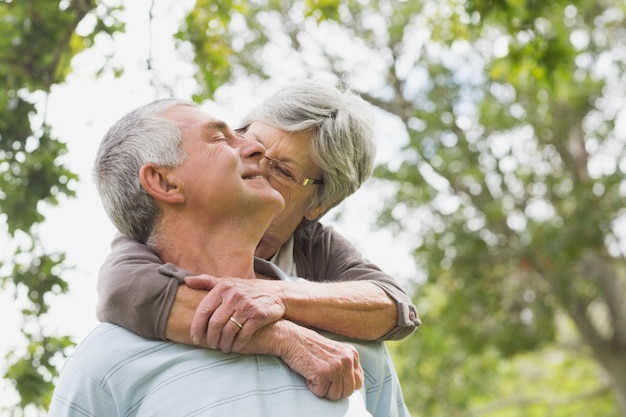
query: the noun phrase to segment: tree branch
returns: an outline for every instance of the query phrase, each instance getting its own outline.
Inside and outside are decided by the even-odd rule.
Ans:
[[[613,331],[613,341],[618,347],[622,349],[626,348],[626,328],[621,324],[626,323],[626,302],[625,298],[626,290],[622,281],[609,257],[587,252],[583,257],[583,267],[585,276],[596,281],[601,289],[608,309]]]
[[[92,0],[76,0],[72,2],[72,8],[75,12],[75,17],[70,25],[67,26],[63,37],[53,52],[53,57],[46,73],[48,78],[47,83],[49,88],[55,81],[54,76],[56,72],[61,58],[64,52],[69,46],[71,38],[80,22],[95,6]]]
[[[595,358],[606,366],[610,365],[606,360],[606,353],[609,349],[608,343],[602,338],[593,325],[587,313],[588,304],[579,299],[572,302],[568,311],[576,326],[579,332],[585,341],[591,348]]]

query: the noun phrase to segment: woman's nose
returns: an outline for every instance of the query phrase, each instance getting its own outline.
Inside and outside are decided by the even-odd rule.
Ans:
[[[260,160],[265,154],[266,149],[264,145],[259,141],[240,137],[239,139],[242,141],[241,146],[241,150],[242,156],[249,158],[259,159]]]

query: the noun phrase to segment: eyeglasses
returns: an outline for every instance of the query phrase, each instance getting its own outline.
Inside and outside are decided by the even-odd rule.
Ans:
[[[283,184],[290,186],[297,184],[304,186],[320,184],[324,184],[324,181],[320,179],[314,179],[306,178],[284,162],[267,156],[263,156],[268,160],[268,170],[271,176]]]

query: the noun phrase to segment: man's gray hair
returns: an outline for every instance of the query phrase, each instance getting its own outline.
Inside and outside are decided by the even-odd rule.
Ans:
[[[125,115],[110,128],[101,141],[92,172],[94,180],[107,215],[119,231],[129,237],[143,243],[148,243],[154,232],[158,216],[158,208],[153,199],[142,187],[139,180],[139,170],[145,163],[153,163],[162,166],[178,166],[184,161],[185,154],[182,148],[182,133],[178,125],[160,116],[163,112],[180,105],[197,107],[196,103],[175,99],[161,99],[143,106]]]
[[[322,205],[329,204],[331,208],[356,191],[371,174],[373,168],[376,152],[374,128],[374,118],[372,106],[355,93],[347,89],[343,90],[327,83],[314,81],[305,81],[288,86],[278,91],[249,112],[242,121],[242,126],[248,126],[253,122],[261,122],[289,132],[310,131],[312,136],[310,151],[313,161],[322,169],[324,184],[316,187],[308,206],[309,209]]]

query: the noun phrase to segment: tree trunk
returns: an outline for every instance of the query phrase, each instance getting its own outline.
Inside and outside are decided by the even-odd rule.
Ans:
[[[623,350],[618,352],[613,352],[604,358],[598,358],[598,361],[603,364],[610,378],[618,403],[622,416],[626,417],[626,354]]]
[[[612,389],[615,394],[619,408],[622,416],[626,417],[626,347],[621,345],[615,337],[607,339],[606,337],[601,336],[593,325],[587,313],[587,304],[581,303],[577,303],[570,312],[572,318],[578,330],[586,344],[591,348],[593,356],[605,370],[610,379]]]

